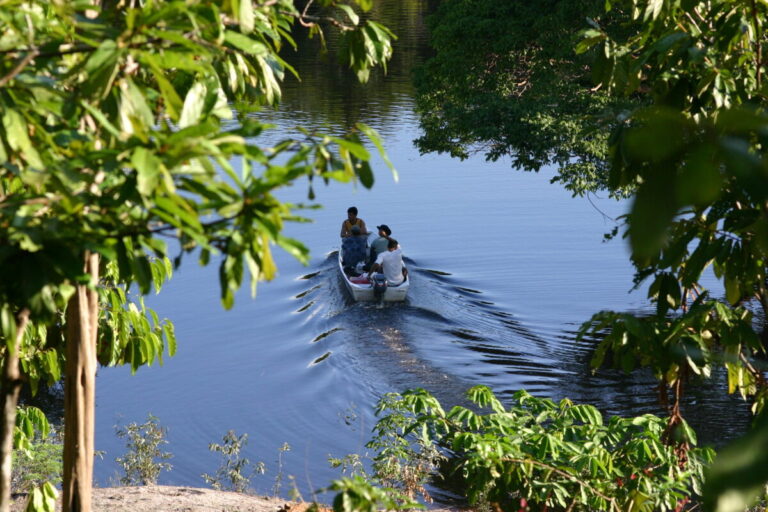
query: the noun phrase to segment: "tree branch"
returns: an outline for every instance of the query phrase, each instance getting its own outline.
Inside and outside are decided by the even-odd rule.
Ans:
[[[35,58],[40,54],[37,50],[32,50],[24,56],[10,72],[6,75],[0,79],[0,87],[3,87],[14,78]]]
[[[762,74],[761,70],[762,62],[762,52],[760,22],[757,9],[756,0],[751,0],[750,3],[752,20],[755,33],[755,40],[754,44],[755,48],[755,66],[757,89],[761,89],[762,79]]]
[[[530,459],[502,458],[501,461],[523,464],[531,464],[539,466],[549,470],[559,475],[569,479],[587,488],[595,494],[609,503],[612,510],[619,510],[614,498],[609,497],[596,489],[576,476],[561,470],[556,467],[536,460]]]

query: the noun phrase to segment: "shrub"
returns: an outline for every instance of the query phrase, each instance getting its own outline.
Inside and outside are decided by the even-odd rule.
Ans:
[[[15,493],[30,493],[33,488],[40,487],[45,483],[50,482],[54,487],[62,481],[63,432],[60,428],[50,424],[42,411],[34,407],[21,407],[17,409],[16,427],[14,433],[13,467],[11,485]]]
[[[380,449],[374,462],[396,468],[414,464],[414,455],[434,461],[433,453],[440,452],[448,459],[442,472],[459,478],[471,503],[475,505],[491,502],[507,507],[538,509],[663,511],[681,510],[692,497],[699,494],[705,465],[713,460],[714,452],[708,448],[692,448],[684,459],[679,458],[674,448],[662,442],[666,421],[650,414],[632,418],[611,417],[606,425],[597,408],[587,405],[576,405],[566,398],[558,402],[534,397],[522,390],[514,395],[515,406],[506,409],[487,387],[478,386],[469,390],[468,396],[485,414],[458,405],[446,413],[434,397],[420,389],[385,396],[376,412],[384,415],[375,428],[377,438],[369,445]],[[679,431],[680,440],[695,446],[695,433],[683,422]],[[419,466],[427,470],[429,463]]]
[[[142,424],[131,423],[124,428],[116,427],[116,433],[119,438],[125,438],[127,451],[124,456],[114,459],[122,468],[125,475],[119,479],[123,485],[142,485],[155,484],[161,471],[172,469],[171,464],[163,461],[170,459],[172,454],[161,451],[160,446],[168,443],[165,439],[167,428],[159,427],[158,418],[149,414],[146,422]]]
[[[214,476],[203,474],[202,478],[216,490],[226,490],[238,492],[246,492],[250,484],[250,480],[253,475],[265,473],[265,466],[263,462],[259,462],[255,465],[250,464],[249,459],[241,457],[241,451],[247,444],[248,433],[244,434],[238,437],[234,430],[229,430],[222,438],[224,444],[210,443],[209,451],[221,453],[223,459]],[[247,466],[254,466],[249,470]]]

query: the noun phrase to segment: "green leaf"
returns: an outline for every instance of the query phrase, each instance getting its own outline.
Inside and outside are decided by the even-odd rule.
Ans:
[[[259,280],[260,272],[260,268],[258,264],[255,260],[253,256],[250,252],[245,252],[245,258],[250,275],[251,290],[251,294],[252,298],[256,298],[257,286]]]
[[[673,190],[673,177],[665,170],[659,169],[657,173],[648,177],[647,181],[640,186],[634,200],[629,218],[629,233],[633,256],[640,261],[657,253],[667,239],[667,230],[678,209],[675,199],[668,191]]]
[[[705,205],[718,199],[721,193],[721,188],[723,184],[723,179],[718,165],[714,158],[713,152],[708,148],[697,148],[686,160],[681,167],[677,179],[676,189],[678,201],[682,204]]]
[[[644,15],[644,21],[655,20],[660,14],[664,4],[664,0],[649,0]]]
[[[7,107],[3,114],[2,121],[5,132],[5,137],[11,149],[19,152],[24,160],[33,168],[38,170],[42,170],[44,165],[37,151],[33,146],[29,136],[27,123],[23,116],[16,110]]]
[[[153,152],[144,147],[139,146],[134,151],[131,160],[131,162],[137,172],[137,177],[138,189],[142,196],[150,196],[154,194],[159,181],[162,162]]]
[[[181,115],[179,121],[179,128],[185,128],[197,124],[201,119],[203,113],[206,97],[208,92],[204,83],[198,81],[194,83],[187,93],[185,98]]]
[[[7,349],[12,353],[15,353],[17,349],[16,345],[17,327],[15,316],[11,311],[9,304],[4,304],[0,310],[0,324]]]
[[[351,6],[346,4],[340,4],[336,6],[345,12],[353,25],[358,25],[359,21],[359,17]]]
[[[197,214],[180,196],[174,194],[169,197],[155,197],[156,208],[152,208],[152,212],[165,221],[181,230],[186,235],[205,248],[208,244],[207,240],[203,235],[203,229]]]
[[[61,372],[62,368],[59,362],[57,354],[54,350],[49,350],[45,352],[45,356],[47,367],[47,369],[50,374],[53,381],[56,382],[61,379]]]
[[[156,56],[148,52],[143,52],[140,54],[140,61],[148,65],[150,70],[158,84],[158,86],[163,97],[165,106],[170,117],[173,121],[178,122],[181,109],[182,109],[182,102],[175,88],[165,75],[164,71],[160,66]],[[179,55],[175,62],[167,62],[166,65],[170,67],[178,67],[179,61],[183,58],[183,54],[175,54],[172,52],[165,52],[164,55]]]
[[[704,500],[709,510],[717,512],[740,512],[749,508],[762,493],[768,478],[768,414],[763,413],[757,419],[752,429],[744,436],[726,447],[717,456],[707,474],[704,486]]]
[[[374,181],[374,176],[370,165],[367,161],[363,161],[356,164],[356,173],[360,180],[363,185],[367,188],[372,188]]]
[[[381,137],[375,129],[363,123],[358,123],[354,126],[367,136],[377,149],[382,159],[392,172],[395,182],[397,182],[399,178],[396,170],[393,164],[389,158],[383,145]]]
[[[151,290],[152,278],[151,268],[148,259],[143,255],[134,255],[134,257],[131,261],[131,269],[142,294],[147,294]]]
[[[100,100],[105,97],[111,88],[119,69],[118,65],[121,52],[118,48],[116,42],[110,38],[101,43],[95,51],[90,56],[86,62],[84,69],[87,74],[85,80],[79,87],[80,91],[87,97],[93,97]]]
[[[168,345],[167,348],[168,354],[173,357],[177,352],[177,342],[175,334],[175,328],[173,323],[167,320],[165,320],[162,327],[164,335]]]
[[[341,138],[333,137],[331,139],[335,142],[340,146],[348,150],[352,154],[356,157],[361,160],[370,160],[370,155],[363,145],[361,143]]]
[[[229,30],[225,32],[225,41],[236,48],[254,56],[259,56],[263,57],[269,54],[267,47],[264,44],[245,35],[240,33]]]
[[[154,122],[154,116],[146,101],[144,94],[134,82],[129,78],[120,81],[119,89],[121,93],[120,98],[120,105],[119,118],[121,130],[128,134],[135,134],[146,139],[146,133],[153,128]]]
[[[122,138],[122,134],[118,128],[108,120],[104,113],[84,100],[80,103],[99,123],[103,127],[112,135],[117,138]]]
[[[372,8],[374,3],[373,0],[355,0],[358,6],[359,5],[363,11],[367,12]]]
[[[741,300],[743,296],[741,284],[737,277],[727,274],[725,277],[724,282],[727,300],[733,305],[738,304]]]
[[[251,0],[240,0],[239,11],[240,30],[245,34],[251,33],[254,29],[255,18],[253,5]]]

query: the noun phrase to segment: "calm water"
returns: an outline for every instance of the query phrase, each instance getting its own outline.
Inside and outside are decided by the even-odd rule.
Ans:
[[[161,367],[143,368],[133,377],[127,368],[101,369],[98,377],[96,448],[107,453],[97,464],[97,481],[106,486],[116,474],[114,459],[124,452],[113,426],[144,421],[150,412],[169,428],[167,450],[174,454],[174,470],[161,476],[161,484],[204,485],[201,474],[214,472],[219,461],[206,447],[232,429],[250,436],[245,456],[268,465],[268,474],[254,478],[253,485],[260,493],[271,493],[278,473],[284,478],[280,493],[286,495],[289,474],[306,498],[340,474],[328,465],[326,457],[365,452],[377,399],[384,393],[421,386],[433,392],[447,405],[458,403],[467,387],[484,382],[504,398],[522,387],[537,395],[594,403],[607,414],[659,413],[650,375],[603,371],[591,377],[588,365],[591,343],[573,341],[579,325],[600,309],[647,310],[643,292],[630,293],[632,272],[623,240],[602,243],[602,235],[614,226],[601,212],[615,218],[627,206],[605,199],[578,200],[549,182],[553,169],[534,174],[513,171],[507,162],[488,163],[479,157],[460,162],[444,156],[420,155],[410,142],[419,135],[409,71],[428,51],[422,22],[427,2],[393,2],[376,14],[401,35],[389,74],[362,88],[333,65],[310,53],[292,56],[304,80],[287,84],[282,110],[262,114],[280,127],[275,139],[298,123],[335,130],[361,120],[380,130],[399,173],[399,183],[379,162],[374,190],[338,184],[315,190],[322,209],[304,212],[315,222],[289,226],[288,234],[305,242],[313,254],[306,268],[285,254],[275,253],[281,273],[273,282],[260,284],[256,301],[244,289],[231,312],[220,308],[216,267],[200,268],[190,259],[160,295],[148,298],[149,305],[176,324],[180,352]],[[407,303],[378,306],[352,303],[336,273],[335,258],[340,224],[350,205],[356,205],[369,227],[386,222],[403,247],[411,270],[412,286]],[[744,427],[746,408],[735,399],[723,398],[717,383],[693,383],[685,413],[709,441]],[[284,192],[283,200],[306,203],[307,182]],[[286,442],[291,448],[277,464],[279,449]]]

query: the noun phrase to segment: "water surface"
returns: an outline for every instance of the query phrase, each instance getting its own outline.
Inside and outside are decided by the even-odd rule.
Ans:
[[[428,53],[423,23],[426,1],[390,2],[377,16],[401,32],[388,77],[375,76],[366,89],[332,64],[309,53],[292,56],[304,80],[287,84],[282,109],[260,114],[280,127],[265,143],[289,133],[296,123],[336,131],[363,120],[380,131],[401,179],[396,183],[384,164],[377,162],[374,189],[336,184],[315,190],[321,209],[303,212],[315,222],[288,226],[287,234],[303,241],[313,252],[307,267],[276,251],[279,274],[273,282],[260,284],[255,301],[244,288],[232,311],[224,311],[219,303],[217,270],[187,262],[160,295],[149,298],[149,306],[175,322],[180,352],[161,367],[142,368],[134,377],[127,368],[100,369],[97,385],[97,449],[107,452],[97,466],[97,480],[107,485],[118,471],[114,459],[124,452],[113,425],[142,421],[152,412],[169,429],[167,450],[174,454],[174,470],[161,476],[161,484],[204,485],[201,474],[214,472],[219,461],[207,449],[230,429],[251,435],[245,456],[268,464],[268,473],[252,480],[257,492],[272,493],[279,474],[282,480],[278,493],[285,496],[292,476],[305,498],[340,474],[325,459],[366,452],[375,401],[385,393],[421,386],[433,392],[448,406],[459,402],[468,386],[486,383],[505,399],[521,387],[537,395],[594,403],[606,414],[660,413],[651,375],[603,371],[591,376],[588,363],[592,341],[574,341],[579,324],[601,309],[642,311],[649,308],[642,292],[630,294],[632,271],[623,240],[601,241],[627,205],[598,197],[576,198],[550,182],[554,169],[535,174],[514,171],[506,161],[488,163],[478,156],[461,162],[441,155],[420,155],[411,142],[419,135],[409,69]],[[368,227],[388,223],[407,256],[412,284],[407,303],[379,306],[353,303],[340,282],[335,263],[340,225],[350,205],[357,205]],[[718,382],[693,384],[685,413],[710,441],[744,426],[747,409],[735,399],[724,398]],[[280,197],[290,202],[307,202],[307,182],[299,182]],[[291,448],[278,464],[278,453],[286,442]]]

